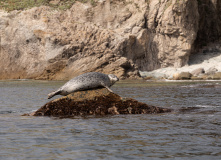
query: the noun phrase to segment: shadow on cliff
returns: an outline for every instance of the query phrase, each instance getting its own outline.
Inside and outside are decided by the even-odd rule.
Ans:
[[[194,54],[190,55],[190,58],[188,64],[191,65],[200,64],[204,62],[210,63],[208,62],[212,61],[214,62],[214,60],[218,59],[216,58],[220,59],[221,55],[221,51],[220,50],[212,49],[208,50],[210,49],[206,49],[201,52],[202,53]],[[214,65],[216,65],[215,63]]]
[[[220,40],[221,34],[221,1],[213,2],[211,1],[213,0],[198,0],[198,10],[200,18],[199,19],[199,27],[196,39],[194,42],[193,46],[192,53],[189,58],[189,64],[191,65],[195,64],[199,64],[205,61],[207,61],[213,58],[215,58],[221,55],[221,46],[220,46],[218,41]]]
[[[200,16],[199,23],[199,27],[196,39],[194,43],[194,51],[192,52],[196,52],[203,47],[207,45],[209,44],[207,43],[213,43],[219,40],[221,36],[221,1],[214,2],[214,3],[210,0],[198,0],[198,11]]]
[[[148,30],[146,29],[143,31],[146,33],[142,33],[142,36],[140,36],[130,35],[128,39],[124,41],[124,42],[121,47],[122,47],[120,55],[125,57],[135,65],[138,70],[145,71],[151,71],[160,68],[160,62],[158,58],[159,49],[157,43],[153,41],[152,35],[151,34],[153,33],[148,33]],[[127,68],[125,69],[129,69],[131,68]],[[133,68],[135,67],[130,67]]]

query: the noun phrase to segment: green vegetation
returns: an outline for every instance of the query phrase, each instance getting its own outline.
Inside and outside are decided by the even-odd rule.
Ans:
[[[52,7],[56,9],[66,10],[71,8],[72,5],[77,1],[84,3],[90,2],[92,5],[96,5],[96,0],[0,0],[0,9],[2,9],[8,11],[18,10],[22,10],[34,7],[38,7],[43,5]]]

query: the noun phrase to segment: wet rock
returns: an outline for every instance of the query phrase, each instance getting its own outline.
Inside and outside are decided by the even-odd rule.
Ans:
[[[220,80],[221,78],[221,72],[218,72],[216,73],[210,77],[214,80]]]
[[[196,111],[197,111],[201,108],[199,107],[182,107],[183,108],[179,109],[179,112],[182,113],[190,113]]]
[[[191,76],[191,80],[203,80],[203,77],[197,77],[193,76],[192,78]]]
[[[157,107],[146,104],[130,98],[123,98],[118,95],[114,93],[109,92],[107,89],[103,88],[104,89],[99,89],[83,91],[79,91],[57,99],[51,101],[47,103],[35,112],[30,115],[37,116],[44,116],[67,117],[80,116],[97,115],[106,115],[129,114],[147,114],[160,113],[171,112],[171,110],[166,108]]]

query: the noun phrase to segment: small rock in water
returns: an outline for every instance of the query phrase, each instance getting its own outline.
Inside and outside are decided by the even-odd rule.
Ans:
[[[98,89],[82,91],[75,92],[68,95],[51,101],[47,103],[35,112],[30,115],[37,116],[44,116],[67,117],[80,116],[97,115],[106,115],[129,114],[147,114],[160,113],[171,112],[171,110],[166,108],[157,107],[146,104],[130,98],[123,98],[116,94],[109,91],[105,88],[101,88],[103,89]]]

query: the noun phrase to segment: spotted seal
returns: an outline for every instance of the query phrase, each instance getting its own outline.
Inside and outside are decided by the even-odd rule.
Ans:
[[[66,83],[56,91],[52,92],[48,94],[48,99],[49,99],[56,95],[64,95],[64,96],[76,91],[91,89],[100,87],[104,87],[108,89],[111,92],[113,92],[109,87],[113,85],[116,81],[119,81],[118,77],[112,74],[105,74],[97,72],[90,72],[83,74],[76,77],[72,79]]]

